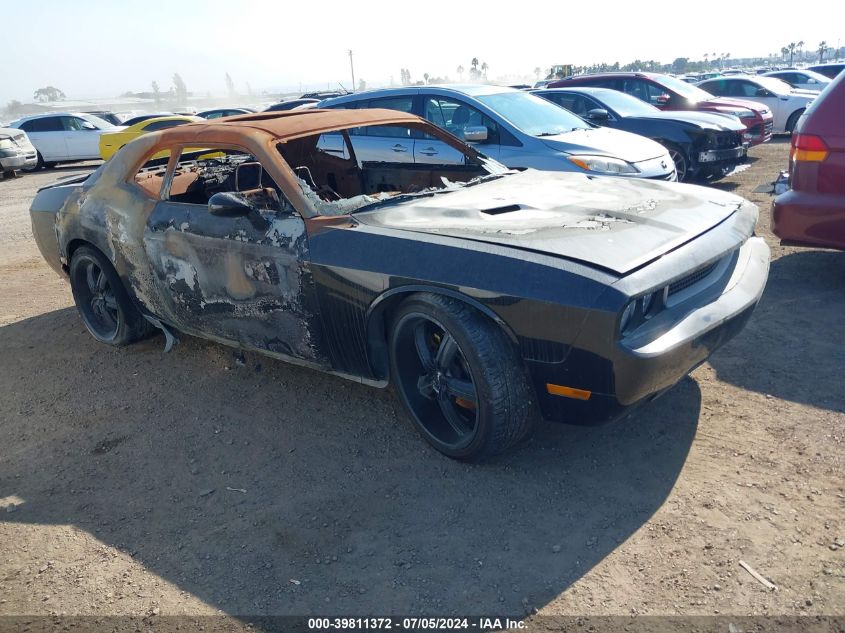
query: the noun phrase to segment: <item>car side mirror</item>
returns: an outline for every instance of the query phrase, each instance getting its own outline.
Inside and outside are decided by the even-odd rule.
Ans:
[[[771,96],[771,95],[767,89],[763,88],[758,88],[755,94],[755,96],[760,97],[767,97]]]
[[[247,202],[243,196],[237,193],[231,192],[220,192],[212,195],[208,202],[209,213],[214,216],[227,218],[246,217],[252,212],[253,208]]]
[[[610,118],[609,112],[605,109],[600,108],[596,108],[588,111],[586,115],[587,119],[593,122],[601,122],[609,120]]]
[[[96,126],[90,122],[85,121],[87,122],[82,123],[81,128],[88,131],[93,130],[97,130]]]
[[[488,130],[486,126],[467,126],[463,132],[463,137],[466,142],[482,142],[488,140]]]

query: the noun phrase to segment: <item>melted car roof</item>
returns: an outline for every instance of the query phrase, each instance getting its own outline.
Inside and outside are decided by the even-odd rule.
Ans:
[[[259,131],[281,140],[286,140],[354,127],[394,124],[419,124],[422,120],[417,116],[393,110],[383,109],[340,110],[334,109],[312,109],[308,110],[253,113],[213,119],[168,129],[161,132],[163,138],[176,141],[190,138],[200,134],[207,138],[207,133],[220,132],[224,137],[236,130],[249,134],[249,130]]]

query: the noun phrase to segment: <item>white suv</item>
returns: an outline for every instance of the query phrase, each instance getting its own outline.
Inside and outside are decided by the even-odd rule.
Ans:
[[[103,132],[119,131],[124,127],[115,126],[93,115],[81,113],[51,113],[25,117],[10,124],[10,127],[24,130],[37,150],[37,164],[30,169],[49,168],[60,162],[100,159],[99,138]]]

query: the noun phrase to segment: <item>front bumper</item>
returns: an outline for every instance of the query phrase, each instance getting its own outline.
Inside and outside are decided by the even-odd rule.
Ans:
[[[747,130],[743,135],[743,140],[749,143],[753,146],[767,142],[771,140],[773,133],[773,118],[761,119],[754,119],[748,126]]]
[[[654,318],[629,336],[619,340],[607,358],[578,349],[572,350],[563,364],[532,364],[530,368],[543,417],[550,420],[582,424],[600,423],[620,417],[632,407],[654,398],[675,384],[742,330],[760,299],[767,280],[769,265],[769,249],[761,238],[751,237],[732,256],[732,263],[701,293]],[[547,384],[575,384],[589,374],[595,383],[606,383],[611,389],[604,393],[592,392],[588,399],[581,400],[548,394]]]
[[[789,190],[775,198],[772,209],[772,231],[786,245],[818,247],[845,250],[845,195]]]
[[[734,148],[724,149],[712,149],[700,151],[697,157],[698,162],[703,165],[713,165],[724,162],[735,162],[741,160],[747,156],[747,150],[745,146],[739,146]]]

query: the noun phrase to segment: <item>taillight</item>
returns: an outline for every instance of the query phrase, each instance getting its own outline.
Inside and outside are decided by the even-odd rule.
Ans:
[[[820,136],[805,134],[792,134],[790,158],[797,162],[820,162],[825,160],[828,155],[828,147]]]

